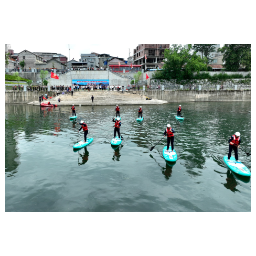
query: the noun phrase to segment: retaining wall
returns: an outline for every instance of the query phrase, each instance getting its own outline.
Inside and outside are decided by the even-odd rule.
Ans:
[[[251,90],[224,90],[216,91],[218,90],[210,91],[171,91],[153,90],[144,92],[145,96],[155,99],[161,100],[165,100],[169,102],[179,102],[200,101],[251,101]]]

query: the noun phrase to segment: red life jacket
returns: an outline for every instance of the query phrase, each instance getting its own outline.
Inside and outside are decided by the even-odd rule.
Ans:
[[[173,133],[171,128],[167,128],[166,131],[167,137],[174,137],[174,133]]]
[[[75,106],[72,106],[72,110],[75,110]]]
[[[115,128],[120,128],[120,121],[117,120],[115,123]]]
[[[140,107],[138,112],[142,112],[142,107],[141,109]]]
[[[88,131],[88,127],[85,123],[81,125],[83,126],[82,127],[83,131]]]
[[[234,143],[235,146],[238,146],[239,145],[240,137],[236,137],[235,135],[232,135],[232,139],[233,138],[231,142]]]
[[[50,105],[50,102],[48,102],[48,105]]]
[[[116,110],[116,111],[120,111],[120,109],[117,105]]]
[[[181,107],[178,107],[178,111],[180,112],[181,111]]]

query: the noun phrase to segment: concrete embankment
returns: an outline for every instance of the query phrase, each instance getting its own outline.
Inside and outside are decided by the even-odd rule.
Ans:
[[[193,91],[187,90],[181,91],[183,90],[175,91],[150,90],[145,93],[148,97],[166,101],[169,102],[179,102],[200,101],[251,101],[251,90],[224,90],[202,91]]]

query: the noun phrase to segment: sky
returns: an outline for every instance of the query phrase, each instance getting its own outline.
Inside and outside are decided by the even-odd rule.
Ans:
[[[118,47],[114,44],[108,43],[110,44],[102,43],[98,42],[70,44],[66,43],[53,43],[49,44],[45,43],[37,43],[37,44],[26,42],[21,41],[13,43],[9,42],[11,47],[14,51],[14,53],[18,53],[26,49],[27,50],[33,52],[48,52],[59,53],[64,55],[69,59],[73,59],[79,61],[81,54],[86,54],[94,52],[101,54],[105,53],[110,55],[116,57],[124,58],[126,61],[129,56],[129,50],[132,57],[133,51],[137,46],[138,44],[142,43],[153,43],[151,42],[141,42],[137,43],[137,41],[132,41],[126,40],[128,41],[124,42]],[[167,40],[163,40],[157,44],[174,44],[175,42],[170,43],[165,41]],[[69,53],[69,46],[70,48],[70,56]]]
[[[130,52],[130,56],[134,55],[133,54],[133,50],[139,45],[137,44],[11,44],[11,48],[15,53],[19,53],[24,50],[27,50],[31,52],[50,52],[59,53],[65,55],[69,60],[74,58],[77,62],[81,58],[81,54],[87,54],[93,52],[99,53],[100,54],[105,53],[110,55],[110,56],[122,58],[126,61],[129,56],[129,50]],[[223,47],[223,43],[219,46]],[[69,53],[69,48],[70,50],[70,56]]]

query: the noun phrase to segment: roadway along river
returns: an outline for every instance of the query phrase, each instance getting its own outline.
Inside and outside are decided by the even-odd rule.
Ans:
[[[238,130],[241,134],[241,148],[250,152],[251,144],[251,102],[199,102],[195,103],[182,103],[185,119],[184,123],[176,123],[175,116],[178,104],[151,105],[143,106],[144,120],[141,124],[136,122],[138,106],[121,106],[121,133],[124,138],[121,146],[115,151],[109,143],[113,136],[113,125],[112,118],[115,113],[114,107],[108,106],[76,106],[78,120],[84,120],[88,123],[89,133],[88,137],[94,137],[94,142],[85,148],[74,153],[73,145],[83,137],[82,132],[78,133],[80,125],[69,121],[71,110],[68,106],[51,109],[42,109],[38,106],[6,104],[5,110],[5,212],[76,212],[80,211],[91,212],[162,212],[171,211],[192,212],[196,211],[219,212],[233,211],[238,212],[251,212],[251,181],[234,175],[226,167],[223,161],[223,156],[228,154],[228,138]],[[162,156],[162,150],[166,143],[166,138],[151,151],[149,150],[162,136],[168,122],[175,130],[175,146],[178,156],[176,164],[172,167],[167,164]],[[251,171],[251,158],[239,149],[239,158]]]

